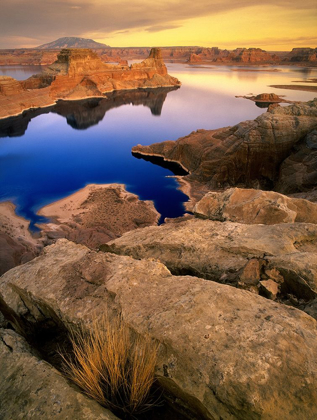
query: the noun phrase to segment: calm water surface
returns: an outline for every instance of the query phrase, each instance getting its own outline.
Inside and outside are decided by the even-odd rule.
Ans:
[[[124,183],[128,191],[138,194],[141,199],[154,200],[157,210],[165,217],[176,217],[184,213],[183,203],[188,198],[177,189],[177,184],[171,171],[132,156],[131,149],[136,144],[149,144],[166,140],[174,140],[200,128],[211,129],[232,125],[247,119],[253,119],[265,111],[248,100],[235,98],[235,95],[243,95],[273,92],[292,100],[309,100],[315,97],[315,93],[268,88],[269,84],[290,84],[297,80],[304,80],[317,77],[317,70],[279,67],[277,72],[273,68],[259,67],[259,71],[250,71],[246,68],[214,67],[194,67],[178,64],[168,64],[169,73],[182,80],[182,88],[170,92],[158,91],[114,95],[111,100],[75,102],[69,104],[61,103],[50,111],[38,111],[25,114],[23,118],[14,118],[0,122],[0,201],[12,200],[17,206],[17,213],[31,220],[32,226],[42,219],[35,214],[42,206],[68,195],[90,183]],[[0,68],[0,73],[22,79],[30,77],[29,68],[13,67],[11,74],[8,67]]]

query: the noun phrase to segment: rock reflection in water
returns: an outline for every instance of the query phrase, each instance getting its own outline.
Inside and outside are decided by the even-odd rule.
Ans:
[[[59,100],[55,106],[43,109],[31,110],[25,112],[21,115],[15,117],[11,117],[0,121],[0,137],[18,137],[24,135],[28,127],[29,122],[37,116],[51,112],[65,117],[68,125],[75,129],[83,130],[98,124],[109,110],[125,105],[131,104],[135,106],[140,105],[150,108],[152,115],[157,116],[161,116],[163,105],[169,92],[178,89],[178,87],[172,87],[170,88],[143,89],[131,91],[122,91],[110,93],[104,98],[95,98],[77,101],[67,101]]]

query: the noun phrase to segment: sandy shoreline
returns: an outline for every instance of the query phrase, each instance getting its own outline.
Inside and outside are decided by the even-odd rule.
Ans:
[[[11,237],[24,240],[35,246],[37,245],[37,241],[32,235],[29,229],[30,222],[21,216],[16,215],[16,206],[11,202],[7,201],[0,203],[0,233],[3,233]]]
[[[271,87],[281,89],[297,90],[304,91],[313,92],[317,92],[317,86],[313,86],[295,85],[269,85],[269,87]]]

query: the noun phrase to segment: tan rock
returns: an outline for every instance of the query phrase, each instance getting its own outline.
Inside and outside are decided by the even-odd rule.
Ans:
[[[257,285],[261,278],[261,267],[264,263],[257,259],[252,259],[250,260],[249,260],[244,268],[240,277],[240,281],[244,284],[251,285]]]
[[[283,279],[282,295],[286,297],[288,293],[292,293],[300,299],[311,300],[317,295],[317,226],[313,224],[306,224],[250,225],[227,222],[217,222],[206,220],[193,219],[175,224],[167,224],[126,233],[122,237],[101,246],[102,250],[122,255],[129,255],[136,259],[145,258],[156,258],[166,265],[173,274],[178,275],[190,274],[198,277],[255,291],[254,287],[259,280],[268,280],[265,270],[277,270]]]
[[[270,299],[275,300],[280,290],[279,287],[278,283],[271,279],[267,280],[264,280],[260,281],[260,287],[262,288],[263,292],[263,294],[267,296]]]
[[[208,218],[212,220],[229,221],[251,224],[270,224],[300,222],[311,223],[317,224],[317,204],[308,201],[303,199],[290,198],[281,194],[271,191],[265,191],[249,189],[231,188],[221,193],[217,192],[209,192],[195,205],[193,212],[199,216]]]
[[[29,230],[29,222],[15,213],[15,205],[9,202],[0,203],[0,275],[17,265],[24,263],[32,259],[39,254],[44,245],[41,242],[34,238]]]
[[[62,240],[46,249],[44,255],[5,274],[1,279],[0,291],[4,302],[27,332],[31,324],[35,330],[40,323],[49,319],[75,323],[82,319],[87,326],[93,317],[101,317],[106,310],[122,313],[124,321],[132,328],[142,334],[148,333],[161,343],[157,372],[163,386],[187,404],[187,410],[193,410],[199,419],[248,420],[278,418],[282,420],[314,420],[317,415],[316,399],[317,395],[317,321],[302,312],[249,293],[212,282],[186,276],[175,277],[161,264],[152,260],[141,260],[90,251],[85,247]]]
[[[125,232],[138,228],[147,226],[156,225],[160,216],[156,210],[152,201],[142,201],[134,194],[127,192],[122,184],[107,184],[103,185],[91,184],[65,198],[46,206],[38,211],[39,214],[53,220],[47,224],[41,224],[40,227],[45,234],[53,240],[61,237],[65,237],[77,243],[83,244],[92,248],[97,248],[103,243],[120,236]]]
[[[1,420],[26,419],[57,419],[64,420],[68,419],[89,420],[114,420],[118,418],[95,402],[82,394],[79,390],[70,384],[59,372],[46,362],[40,359],[23,338],[11,330],[0,329],[0,369],[1,373],[0,390],[0,416]]]
[[[42,73],[20,83],[11,78],[0,78],[0,119],[19,114],[23,111],[32,108],[39,108],[54,105],[58,99],[81,99],[93,97],[103,97],[105,93],[120,90],[132,90],[142,88],[155,88],[180,86],[179,80],[167,74],[167,70],[159,49],[152,48],[148,58],[141,62],[130,66],[103,63],[96,53],[88,49],[63,49],[58,55],[57,60]]]

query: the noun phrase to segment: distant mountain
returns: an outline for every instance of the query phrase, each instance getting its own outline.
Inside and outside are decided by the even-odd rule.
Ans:
[[[76,37],[62,37],[52,42],[38,46],[37,49],[51,49],[74,48],[90,48],[94,49],[95,48],[111,48],[107,45],[102,43],[100,43],[93,41],[95,40]]]

